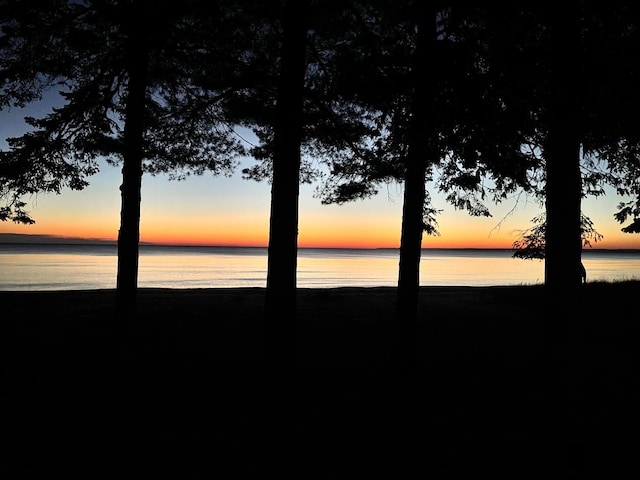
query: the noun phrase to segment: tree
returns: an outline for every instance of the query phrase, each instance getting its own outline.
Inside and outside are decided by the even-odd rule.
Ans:
[[[337,49],[345,48],[343,40],[351,34],[348,14],[351,2],[281,2],[277,1],[252,10],[257,34],[247,68],[245,88],[236,92],[226,102],[236,121],[253,130],[260,142],[249,153],[260,163],[243,171],[247,179],[272,181],[267,280],[263,328],[263,354],[282,365],[292,365],[295,344],[296,286],[299,184],[317,177],[318,171],[312,163],[321,164],[328,158],[340,157],[360,150],[372,127],[362,117],[362,112],[345,100],[337,85],[337,78],[341,73],[335,63]]]
[[[582,195],[582,180],[580,170],[580,146],[583,129],[578,101],[580,97],[582,69],[580,42],[579,8],[568,8],[561,13],[555,10],[549,12],[552,45],[554,49],[551,53],[548,114],[546,123],[548,127],[544,149],[546,172],[546,212],[547,224],[545,240],[545,284],[558,300],[567,299],[567,295],[578,284],[579,278],[575,274],[580,263],[580,202]]]
[[[86,184],[85,175],[95,172],[97,158],[104,158],[113,165],[122,162],[122,185],[121,226],[118,237],[117,303],[124,320],[134,312],[137,287],[141,179],[143,170],[153,174],[168,172],[172,178],[183,178],[192,173],[229,173],[235,165],[234,158],[245,152],[243,145],[230,127],[219,103],[223,91],[203,88],[213,59],[219,56],[224,67],[216,84],[228,87],[234,73],[229,66],[235,54],[213,36],[225,34],[221,26],[233,28],[234,22],[225,23],[223,17],[234,12],[203,9],[201,2],[124,2],[98,1],[56,5],[46,20],[56,19],[66,26],[62,29],[51,29],[49,39],[65,48],[58,51],[59,60],[54,67],[39,68],[36,56],[43,41],[39,36],[31,36],[31,31],[40,27],[15,21],[12,36],[17,39],[3,55],[5,91],[19,98],[13,92],[25,92],[33,97],[30,86],[41,77],[56,79],[67,89],[60,92],[65,104],[42,119],[26,119],[36,130],[16,139],[8,139],[11,150],[3,153],[3,170],[15,183],[7,184],[16,195],[41,191],[59,191],[65,180],[71,187],[81,188]],[[54,167],[62,164],[63,179],[51,188],[46,176],[57,173]],[[20,69],[24,59],[29,70]]]
[[[544,198],[546,226],[545,285],[551,297],[569,305],[581,279],[572,273],[578,268],[582,246],[581,199],[587,195],[604,195],[604,184],[612,185],[622,195],[633,193],[637,183],[638,135],[629,120],[638,106],[637,80],[638,74],[637,64],[632,59],[637,43],[637,16],[633,8],[625,4],[604,7],[586,2],[576,2],[560,14],[553,8],[521,8],[515,12],[506,12],[512,18],[503,23],[519,25],[519,31],[508,33],[511,40],[501,42],[519,46],[521,54],[528,62],[518,71],[504,68],[505,74],[532,92],[528,99],[530,106],[530,116],[537,120],[536,131],[530,142],[543,160],[543,171],[537,191],[539,198]],[[527,23],[516,20],[524,16],[528,19]]]
[[[0,73],[0,108],[16,107],[21,108],[33,102],[42,100],[44,93],[56,88],[62,88],[67,84],[64,73],[71,70],[67,45],[59,41],[60,35],[68,33],[69,19],[73,17],[73,10],[58,2],[49,2],[37,5],[16,1],[4,1],[0,6]],[[91,162],[81,163],[69,159],[64,151],[61,155],[37,156],[29,161],[11,156],[1,151],[0,166],[0,197],[6,202],[0,209],[0,220],[28,224],[35,222],[25,207],[24,197],[42,192],[58,194],[66,187],[76,190],[84,188],[87,184],[86,178],[97,171],[97,165]],[[30,144],[39,149],[36,135],[24,136],[21,142]],[[36,120],[27,117],[26,122],[32,126]]]
[[[424,229],[424,209],[426,198],[425,184],[428,168],[438,160],[438,153],[433,144],[425,143],[424,136],[432,140],[435,126],[434,98],[437,94],[434,75],[428,75],[427,66],[430,62],[437,63],[437,10],[433,9],[426,12],[419,12],[416,23],[417,31],[416,43],[412,67],[412,81],[413,94],[410,103],[408,136],[402,217],[397,302],[397,353],[403,364],[412,365],[415,351],[415,340],[419,286],[420,263],[422,248],[422,237]]]
[[[299,187],[300,179],[300,149],[302,140],[305,73],[306,67],[306,49],[308,1],[287,0],[283,8],[283,32],[276,104],[276,114],[273,129],[274,140],[270,227],[269,234],[267,282],[266,289],[263,338],[262,347],[267,359],[275,359],[277,368],[284,368],[293,364],[294,358],[296,310],[296,285]]]
[[[510,90],[496,90],[495,86],[503,77],[487,59],[494,50],[487,12],[470,8],[437,8],[426,11],[412,1],[392,5],[383,5],[362,15],[363,40],[355,48],[349,61],[353,75],[350,79],[359,89],[354,96],[377,122],[379,135],[372,143],[372,152],[364,161],[353,157],[332,161],[331,175],[322,192],[325,203],[338,203],[366,197],[377,191],[377,185],[390,181],[402,182],[404,186],[403,214],[398,282],[398,354],[411,357],[418,301],[422,233],[437,234],[436,209],[431,205],[429,192],[425,190],[425,182],[433,180],[437,189],[447,194],[447,200],[457,208],[468,210],[471,215],[491,215],[484,203],[487,197],[498,202],[517,189],[533,189],[529,174],[541,163],[539,157],[521,147],[534,129],[533,122],[526,120],[524,103],[507,102]]]

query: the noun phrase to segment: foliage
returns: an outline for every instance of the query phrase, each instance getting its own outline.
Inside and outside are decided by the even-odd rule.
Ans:
[[[513,258],[545,260],[546,214],[535,216],[531,221],[534,226],[520,231],[518,240],[514,241],[512,246],[515,251],[512,255]],[[593,227],[592,221],[581,213],[581,231],[582,247],[592,247],[591,242],[596,243],[602,239],[603,235],[597,232]]]
[[[31,224],[35,222],[24,209],[25,203],[19,198],[40,193],[61,193],[65,187],[75,190],[80,190],[88,185],[86,178],[98,171],[97,162],[76,149],[76,143],[66,141],[65,134],[73,135],[70,130],[62,132],[55,132],[50,129],[51,124],[45,121],[40,122],[32,118],[27,118],[26,122],[31,126],[42,125],[41,129],[26,133],[22,137],[7,139],[11,151],[0,151],[0,198],[6,199],[6,205],[2,207],[3,215],[0,216],[0,220],[11,220],[17,223]]]
[[[640,233],[640,202],[636,200],[634,201],[622,202],[616,207],[620,210],[614,215],[616,220],[620,223],[624,223],[628,217],[632,217],[632,222],[628,225],[622,228],[621,231],[628,233]]]
[[[165,173],[172,179],[183,179],[190,174],[230,174],[237,164],[237,158],[246,153],[244,143],[232,127],[221,104],[225,88],[214,91],[204,87],[203,71],[216,59],[225,66],[238,53],[212,36],[216,34],[224,35],[223,23],[212,21],[216,12],[205,13],[198,9],[198,2],[189,1],[177,3],[168,1],[147,4],[145,25],[134,25],[134,6],[126,2],[55,2],[46,16],[3,16],[0,68],[3,85],[1,104],[21,105],[36,98],[54,85],[59,85],[60,104],[42,118],[25,119],[32,130],[17,138],[8,139],[9,149],[0,155],[0,197],[8,201],[3,211],[9,212],[19,206],[20,197],[40,192],[60,193],[63,188],[82,189],[88,184],[88,177],[98,171],[98,159],[102,158],[115,165],[121,163],[125,152],[124,131],[129,80],[126,43],[135,28],[147,52],[148,61],[144,116],[143,157],[144,171],[153,175]],[[231,83],[234,72],[225,69],[220,75],[220,84]],[[22,211],[5,217],[23,220],[31,218]],[[46,28],[47,35],[33,33]],[[56,60],[50,64],[42,58]]]
[[[504,75],[490,67],[487,58],[496,49],[490,37],[493,33],[481,10],[459,7],[440,10],[436,27],[438,40],[429,62],[433,67],[428,74],[433,84],[430,101],[431,131],[422,131],[422,155],[429,158],[425,182],[432,181],[437,190],[445,194],[447,202],[476,216],[491,216],[486,201],[501,201],[520,189],[530,191],[537,188],[536,170],[542,165],[540,155],[532,148],[521,147],[535,131],[533,122],[527,119],[524,101],[507,103],[505,95],[514,93],[505,88],[501,90],[495,88]],[[404,180],[411,127],[414,72],[410,68],[417,41],[412,2],[389,5],[374,2],[355,10],[350,48],[335,51],[332,59],[341,75],[336,82],[340,97],[368,112],[367,120],[372,126],[365,153],[352,151],[350,155],[334,156],[328,164],[329,169],[316,193],[324,203],[343,203],[377,194],[380,185]],[[427,203],[426,209],[437,210]]]
[[[9,204],[5,206],[0,207],[0,221],[6,221],[10,220],[16,223],[29,224],[33,224],[34,220],[29,217],[28,213],[24,209],[26,203],[13,198]]]
[[[520,231],[520,238],[514,242],[512,246],[516,250],[513,254],[513,258],[534,259],[539,259],[541,260],[545,258],[545,242],[546,226],[545,215],[535,216],[531,221],[534,225],[527,229]]]
[[[440,232],[438,230],[438,226],[437,217],[442,211],[434,208],[430,206],[431,202],[429,196],[430,196],[429,192],[426,192],[427,198],[423,206],[423,230],[427,235],[436,236],[440,236]]]
[[[328,165],[371,156],[369,140],[375,135],[376,126],[371,120],[372,112],[346,97],[341,90],[341,83],[347,75],[337,63],[339,52],[352,49],[349,39],[353,34],[352,18],[350,13],[353,2],[346,2],[342,5],[332,2],[311,2],[306,54],[306,68],[303,100],[300,181],[307,184],[324,177]],[[274,132],[277,104],[276,97],[280,58],[276,47],[282,27],[280,20],[271,12],[264,12],[255,21],[262,25],[256,37],[254,52],[245,70],[251,74],[243,89],[233,93],[226,103],[241,124],[253,130],[260,143],[251,147],[248,153],[259,163],[242,171],[245,179],[271,181],[271,164],[276,146]]]

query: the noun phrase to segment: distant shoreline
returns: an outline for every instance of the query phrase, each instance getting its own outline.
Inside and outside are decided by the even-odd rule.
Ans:
[[[24,234],[0,233],[0,245],[65,245],[74,246],[78,245],[99,246],[117,246],[117,240],[91,239],[77,237],[62,237],[40,234]],[[149,242],[140,242],[140,246],[158,247],[197,248],[227,248],[266,249],[268,246],[238,245],[205,245],[183,244],[168,244]],[[346,247],[306,246],[297,248],[300,250],[353,250],[376,251],[398,251],[400,247]],[[513,248],[507,248],[493,247],[489,248],[479,247],[423,247],[422,251],[513,251]],[[631,248],[627,249],[600,248],[594,247],[584,249],[582,253],[595,252],[609,252],[640,253],[640,249]]]

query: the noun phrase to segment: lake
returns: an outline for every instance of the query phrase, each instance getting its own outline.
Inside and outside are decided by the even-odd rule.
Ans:
[[[77,244],[0,244],[0,290],[62,290],[115,288],[117,269],[117,249],[115,245]],[[144,288],[195,288],[266,287],[267,249],[262,247],[211,247],[140,245],[138,286]],[[544,262],[536,260],[513,259],[510,249],[423,249],[421,264],[421,286],[480,286],[541,284],[544,280]],[[297,282],[300,288],[326,288],[348,286],[364,287],[373,286],[397,286],[398,260],[398,249],[355,249],[299,248]],[[619,281],[640,279],[640,250],[604,250],[588,249],[583,252],[583,262],[587,270],[587,280]]]

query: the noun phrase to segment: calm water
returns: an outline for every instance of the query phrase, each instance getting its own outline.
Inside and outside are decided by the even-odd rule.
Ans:
[[[4,244],[0,244],[0,290],[54,290],[115,288],[117,266],[116,247],[111,245]],[[266,287],[267,248],[213,247],[174,247],[141,245],[140,251],[138,287],[189,288]],[[510,250],[427,249],[423,251],[421,263],[421,285],[455,285],[476,286],[541,284],[544,278],[544,264],[540,261],[513,259]],[[397,285],[398,253],[397,249],[300,249],[298,257],[298,286],[322,288],[345,286],[393,286]],[[583,261],[588,273],[588,280],[602,280],[613,281],[640,279],[640,251],[610,251],[584,250]]]

